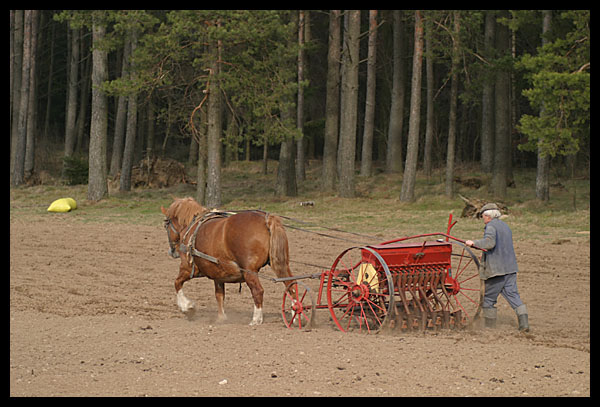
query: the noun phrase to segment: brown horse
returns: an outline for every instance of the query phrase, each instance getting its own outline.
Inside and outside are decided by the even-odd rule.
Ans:
[[[169,243],[169,254],[175,258],[181,257],[180,271],[175,281],[175,289],[177,293],[177,303],[183,313],[194,309],[194,304],[183,295],[182,287],[184,282],[194,277],[206,276],[214,281],[219,321],[226,319],[223,306],[225,294],[224,284],[245,282],[251,291],[254,302],[254,313],[250,325],[261,324],[263,320],[262,309],[264,290],[259,281],[258,272],[264,266],[269,264],[278,277],[290,277],[288,240],[280,218],[261,211],[245,211],[229,216],[209,211],[191,198],[175,199],[168,209],[161,206],[161,211],[166,217],[165,222]],[[294,297],[295,285],[292,281],[285,281],[286,289]]]

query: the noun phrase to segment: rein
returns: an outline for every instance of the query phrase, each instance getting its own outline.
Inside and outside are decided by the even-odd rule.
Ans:
[[[273,214],[276,216],[289,221],[310,227],[315,227],[336,232],[343,233],[376,241],[380,241],[380,238],[375,236],[342,230],[342,229],[335,228],[318,225],[298,219],[278,214]],[[356,244],[364,244],[364,241],[358,241],[340,237],[296,226],[293,226],[285,222],[284,227],[318,235],[324,237],[348,242]],[[254,211],[267,213],[259,209],[255,210],[231,210],[219,212],[227,215]]]

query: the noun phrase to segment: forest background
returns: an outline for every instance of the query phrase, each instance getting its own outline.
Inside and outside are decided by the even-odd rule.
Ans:
[[[308,161],[321,161],[320,188],[323,193],[354,198],[357,177],[370,178],[381,172],[402,174],[399,200],[414,201],[417,170],[429,178],[434,170],[444,168],[445,196],[454,196],[457,165],[475,165],[485,177],[490,197],[505,199],[515,168],[536,168],[536,184],[519,186],[536,191],[536,199],[546,203],[550,198],[550,169],[590,179],[590,10],[509,11],[505,10],[281,10],[157,10],[97,11],[10,10],[10,132],[10,186],[43,182],[54,177],[73,183],[73,171],[85,174],[90,202],[108,197],[108,181],[118,179],[120,191],[130,191],[132,167],[142,160],[170,157],[196,167],[196,198],[210,208],[222,205],[222,168],[235,160],[262,160],[265,174],[269,158],[278,160],[274,194],[294,197],[305,180]]]

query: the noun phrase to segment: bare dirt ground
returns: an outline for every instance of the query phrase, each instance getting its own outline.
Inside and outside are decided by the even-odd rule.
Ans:
[[[548,244],[517,240],[520,292],[529,309],[531,333],[518,334],[514,314],[504,299],[500,299],[498,329],[384,334],[341,333],[329,320],[327,310],[317,311],[318,325],[310,331],[291,331],[283,325],[280,314],[283,285],[265,281],[265,320],[262,326],[248,326],[252,313],[252,299],[247,286],[227,285],[226,311],[229,320],[217,325],[213,283],[203,277],[184,284],[186,295],[196,303],[197,310],[192,320],[178,311],[173,285],[179,262],[167,256],[166,235],[159,222],[156,226],[73,222],[66,213],[27,219],[10,219],[10,396],[590,396],[590,250],[589,235]],[[328,267],[348,244],[288,229],[292,259]],[[312,274],[320,270],[292,263],[295,274]]]

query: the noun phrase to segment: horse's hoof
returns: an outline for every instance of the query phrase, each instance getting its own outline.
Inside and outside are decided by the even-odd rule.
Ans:
[[[184,311],[182,311],[188,320],[193,320],[195,316],[196,312],[196,309],[193,307],[191,307]]]
[[[254,310],[253,317],[249,325],[251,326],[255,325],[259,325],[262,324],[263,321],[263,317],[262,308],[257,308],[255,305]]]

